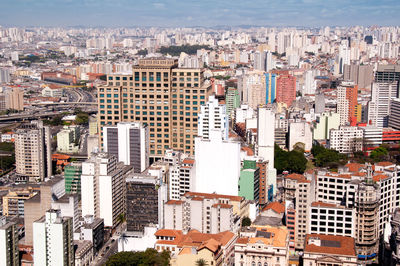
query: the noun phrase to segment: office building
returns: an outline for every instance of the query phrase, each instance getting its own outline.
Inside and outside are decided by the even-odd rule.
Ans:
[[[45,265],[57,266],[74,265],[74,256],[73,231],[72,218],[66,217],[62,217],[59,210],[53,210],[49,209],[43,217],[33,223],[33,236],[34,258],[34,264],[38,266]]]
[[[98,89],[98,100],[99,115],[98,120],[100,131],[100,144],[103,144],[103,127],[107,125],[115,125],[122,121],[148,123],[150,135],[150,156],[153,160],[162,157],[167,149],[171,148],[193,154],[194,150],[194,139],[197,134],[198,116],[201,105],[205,104],[212,89],[205,83],[202,69],[183,69],[177,68],[177,61],[172,59],[162,59],[152,58],[139,60],[139,65],[133,67],[133,75],[119,75],[115,74],[107,76],[107,85]]]
[[[289,242],[288,231],[283,227],[271,227],[261,228],[251,227],[249,228],[243,228],[240,232],[240,236],[234,245],[234,249],[235,265],[289,265]]]
[[[167,200],[167,191],[166,186],[158,176],[154,176],[147,173],[135,174],[126,179],[126,209],[127,231],[139,231],[143,232],[145,227],[148,226],[156,225],[163,226],[158,222],[161,221],[162,209],[158,206],[164,204]]]
[[[74,193],[81,194],[81,181],[82,167],[82,163],[78,162],[72,162],[64,168],[65,191],[66,194],[70,194]]]
[[[92,244],[94,251],[97,252],[103,247],[104,241],[104,220],[90,215],[88,215],[83,217],[82,225],[81,223],[79,239],[80,240],[90,241]]]
[[[292,105],[292,103],[296,98],[296,77],[293,76],[288,74],[279,74],[276,81],[277,82],[276,89],[276,102],[279,103],[283,103],[288,107]]]
[[[211,129],[209,139],[205,139],[197,137],[195,141],[196,151],[195,157],[196,167],[196,174],[194,190],[196,192],[213,193],[213,192],[230,195],[238,195],[238,184],[240,173],[240,152],[241,146],[240,142],[228,140],[224,140],[221,131]]]
[[[79,221],[80,216],[81,218],[79,207],[79,195],[77,194],[67,194],[54,201],[51,204],[51,209],[56,210],[60,210],[60,215],[63,217],[71,217],[72,219],[73,231],[74,232],[79,229],[80,226]]]
[[[17,224],[11,220],[4,216],[0,216],[0,266],[16,266],[20,265],[19,262],[19,257],[18,240],[19,240]]]
[[[214,234],[225,231],[237,232],[240,226],[241,219],[249,216],[249,203],[243,197],[226,195],[189,192],[178,200],[169,200],[165,205],[164,220],[165,222],[164,229],[170,229],[187,231],[193,229],[197,230],[203,233],[209,233]],[[190,209],[190,211],[185,210]]]
[[[330,129],[329,145],[330,149],[333,149],[341,153],[350,154],[357,151],[362,151],[363,147],[363,130],[359,128],[355,127],[347,126],[342,126],[338,129]]]
[[[316,114],[320,114],[325,112],[325,98],[324,94],[320,94],[322,93],[315,95],[315,112]]]
[[[33,181],[42,181],[47,177],[52,175],[50,135],[50,131],[49,127],[43,125],[42,121],[34,121],[29,124],[23,124],[16,130],[15,137],[15,152],[16,168],[17,180],[21,182]]]
[[[363,89],[368,88],[370,90],[374,75],[373,70],[373,66],[371,65],[362,65],[354,64],[355,63],[348,65],[344,65],[344,68],[343,79],[346,80],[354,82],[359,88]]]
[[[104,153],[97,153],[86,161],[82,163],[81,188],[85,193],[82,193],[82,216],[92,215],[96,218],[103,218],[105,227],[115,227],[118,223],[120,214],[126,213],[125,194],[125,176],[133,169],[129,166],[124,166],[122,162],[118,162],[115,156]]]
[[[357,259],[355,248],[355,243],[354,238],[350,237],[340,236],[336,236],[320,234],[307,234],[305,241],[305,245],[303,259],[305,265],[315,266],[320,265],[350,266],[360,265]]]
[[[124,163],[124,164],[133,166],[134,171],[138,173],[142,172],[149,167],[149,130],[148,126],[140,123],[130,122],[121,122],[114,126],[109,126],[103,127],[103,147],[104,151],[118,158],[118,160]]]
[[[222,134],[224,140],[228,140],[229,126],[229,121],[228,114],[226,110],[226,106],[218,102],[214,95],[210,95],[209,100],[206,104],[201,106],[199,116],[198,136],[204,139],[209,139],[210,130],[220,130]]]
[[[80,127],[78,126],[64,126],[64,127],[61,131],[57,133],[57,151],[64,153],[77,153],[79,152],[80,132]]]

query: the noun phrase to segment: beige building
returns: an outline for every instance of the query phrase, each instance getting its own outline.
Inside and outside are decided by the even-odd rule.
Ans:
[[[52,176],[51,146],[50,143],[50,127],[44,126],[42,121],[33,121],[29,124],[22,124],[17,130],[15,134],[15,154],[16,166],[17,180],[22,182],[29,181],[42,181],[47,177]]]
[[[229,196],[225,195],[201,193],[188,192],[178,200],[171,200],[165,203],[164,220],[164,228],[169,229],[188,231],[191,229],[195,229],[203,233],[211,233],[213,234],[225,231],[237,232],[240,226],[240,222],[243,217],[249,216],[249,203],[244,198],[237,196]]]
[[[29,188],[17,189],[13,189],[9,191],[7,195],[3,196],[2,200],[3,202],[3,215],[6,216],[18,216],[23,217],[24,215],[24,202],[29,199],[33,197],[37,194],[37,191],[34,191],[32,188],[28,187]]]
[[[260,228],[250,227],[252,228],[241,229],[240,236],[237,240],[234,247],[235,265],[242,266],[255,266],[280,265],[282,266],[289,265],[289,231],[284,227],[272,227]]]
[[[140,59],[138,65],[133,67],[133,75],[123,75],[113,74],[107,76],[107,86],[98,88],[98,120],[100,132],[100,146],[103,142],[102,130],[104,125],[115,125],[121,121],[146,123],[150,130],[150,158],[161,158],[168,149],[178,150],[193,154],[194,148],[194,138],[197,134],[198,115],[201,105],[206,103],[212,88],[204,82],[203,69],[191,69],[177,68],[177,61],[172,59],[154,59]]]
[[[303,265],[312,266],[323,266],[327,265],[336,266],[354,266],[359,265],[357,259],[355,248],[354,238],[341,236],[337,236],[317,234],[307,234],[305,241],[305,245],[303,259]]]
[[[294,207],[295,211],[295,249],[303,249],[305,236],[309,229],[309,224],[307,218],[309,215],[310,207],[309,209],[310,203],[314,201],[313,193],[311,191],[311,182],[302,175],[298,174],[291,174],[284,177],[283,180],[284,193],[285,201],[291,201],[296,203]]]
[[[65,184],[64,180],[60,175],[46,182],[45,182],[40,185],[40,193],[29,199],[24,202],[25,216],[24,214],[25,236],[25,244],[30,246],[33,245],[33,223],[38,219],[44,215],[47,210],[51,209],[51,203],[65,195]]]
[[[234,251],[233,247],[237,237],[234,233],[227,231],[216,234],[205,234],[195,230],[190,230],[187,234],[183,234],[181,230],[174,230],[160,229],[155,234],[157,242],[156,242],[155,247],[159,252],[166,250],[171,252],[171,260],[170,262],[171,266],[179,266],[196,265],[196,261],[202,259],[209,265],[233,265],[234,261]]]

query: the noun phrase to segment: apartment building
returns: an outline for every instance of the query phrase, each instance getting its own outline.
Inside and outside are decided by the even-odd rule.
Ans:
[[[195,179],[195,170],[196,172],[195,164],[195,160],[190,158],[186,158],[181,161],[175,164],[170,167],[169,176],[169,199],[179,200],[185,193],[190,191],[194,191]]]
[[[306,179],[303,175],[297,174],[291,174],[283,177],[283,181],[284,197],[285,201],[290,201],[294,203],[295,215],[295,249],[303,249],[305,236],[308,231],[310,226],[308,222],[309,212],[310,211],[309,206],[314,199],[313,191],[312,193],[311,188],[311,181]]]
[[[104,153],[98,153],[93,155],[88,160],[82,163],[81,188],[86,193],[82,193],[82,216],[91,215],[95,217],[104,219],[104,225],[107,227],[114,227],[117,225],[119,215],[126,212],[125,189],[125,177],[132,171],[132,167],[126,166],[121,162],[119,162],[115,156]]]
[[[0,265],[9,266],[19,266],[19,258],[18,239],[19,241],[17,224],[13,221],[7,217],[0,217]]]
[[[81,194],[81,181],[82,167],[82,163],[78,162],[72,162],[64,168],[65,191],[65,193],[70,194],[74,193]]]
[[[282,227],[271,227],[261,228],[252,227],[248,228],[243,228],[240,232],[240,236],[236,241],[234,248],[235,265],[243,266],[248,265],[259,265],[263,266],[272,265],[289,265],[289,234],[286,228]]]
[[[23,124],[16,130],[15,139],[15,149],[16,171],[18,181],[23,182],[32,181],[30,182],[42,181],[47,177],[52,176],[51,158],[50,131],[49,127],[43,125],[43,121],[33,121],[29,124]]]
[[[358,151],[362,151],[363,147],[363,130],[359,128],[350,126],[342,126],[338,129],[330,129],[330,136],[329,147],[341,153],[349,154]]]
[[[74,265],[73,229],[72,218],[68,217],[62,217],[59,210],[53,210],[49,209],[43,217],[33,223],[33,236],[34,258],[34,264],[40,266],[57,266]]]
[[[249,203],[244,198],[237,196],[188,192],[179,200],[171,200],[165,203],[164,220],[166,229],[170,229],[187,231],[191,229],[195,229],[204,233],[211,233],[213,234],[225,231],[229,231],[236,232],[239,228],[241,219],[249,214]]]
[[[113,126],[122,121],[131,122],[141,122],[149,125],[150,145],[150,156],[153,160],[161,158],[167,149],[171,148],[192,154],[194,153],[194,137],[197,136],[198,118],[200,106],[206,103],[212,88],[206,83],[201,69],[177,68],[177,61],[173,59],[149,58],[151,59],[140,59],[138,65],[133,67],[133,75],[123,75],[113,74],[107,76],[107,86],[98,88],[98,104],[99,116],[98,120],[100,131],[100,142],[103,146],[103,127],[107,125]]]
[[[356,107],[358,103],[358,86],[351,82],[342,82],[340,86],[337,87],[337,112],[340,117],[340,125],[344,126],[345,125],[350,125],[352,121],[357,122],[356,111]]]
[[[132,122],[121,122],[114,126],[107,126],[103,128],[103,147],[104,151],[117,157],[119,161],[123,162],[126,165],[131,165],[136,173],[140,173],[149,167],[149,128],[144,124]]]
[[[307,234],[305,241],[305,245],[303,259],[303,265],[317,266],[321,265],[349,266],[354,266],[359,265],[358,262],[355,249],[355,243],[354,238],[342,236],[336,236],[320,234]]]
[[[25,210],[24,206],[24,202],[37,194],[37,191],[33,190],[33,188],[29,187],[27,188],[19,188],[9,190],[7,194],[2,197],[2,214],[5,216],[17,216],[24,217]]]

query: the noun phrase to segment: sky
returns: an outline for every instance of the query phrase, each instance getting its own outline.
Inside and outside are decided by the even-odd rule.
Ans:
[[[400,0],[213,0],[76,0],[0,0],[0,25],[5,26],[102,26],[110,27],[129,26],[162,26],[169,27],[192,26],[204,26],[209,27],[222,25],[227,26],[252,25],[263,26],[305,26],[309,27],[328,26],[377,25],[381,26],[400,25]]]

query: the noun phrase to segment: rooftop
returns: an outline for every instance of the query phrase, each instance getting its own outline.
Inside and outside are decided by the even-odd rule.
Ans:
[[[354,238],[350,237],[339,236],[316,234],[307,234],[305,242],[306,243],[305,247],[304,252],[311,253],[316,253],[336,255],[352,256],[356,256],[355,247],[355,243]]]

